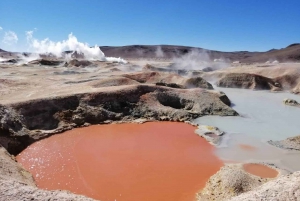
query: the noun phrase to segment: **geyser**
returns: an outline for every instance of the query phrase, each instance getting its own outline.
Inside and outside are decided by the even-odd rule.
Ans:
[[[125,201],[139,200],[148,201],[173,201],[177,200],[184,201],[190,201],[194,199],[197,192],[204,187],[207,180],[220,169],[223,164],[213,153],[214,147],[194,133],[195,127],[184,123],[164,122],[151,122],[142,124],[121,124],[99,125],[75,129],[34,143],[17,156],[17,160],[28,170],[33,174],[38,187],[45,189],[66,189],[78,194],[83,194],[104,201],[112,200]]]

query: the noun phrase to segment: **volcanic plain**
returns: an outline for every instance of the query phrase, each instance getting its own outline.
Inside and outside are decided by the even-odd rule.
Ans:
[[[69,60],[58,58],[42,56],[38,59],[27,62],[22,62],[16,53],[1,51],[0,78],[0,200],[94,200],[87,194],[80,195],[70,192],[66,189],[50,190],[38,188],[30,168],[26,168],[16,161],[16,157],[29,146],[41,140],[46,140],[52,136],[69,130],[101,124],[123,124],[165,121],[180,122],[193,125],[199,138],[203,138],[216,149],[226,140],[227,131],[223,131],[213,125],[202,125],[193,120],[206,116],[244,116],[234,109],[234,102],[223,92],[214,88],[228,88],[252,90],[261,90],[271,93],[300,93],[300,81],[299,44],[294,44],[283,49],[260,53],[239,52],[233,53],[209,52],[201,50],[199,54],[205,54],[206,61],[186,62],[194,59],[193,48],[179,47],[173,52],[173,46],[161,46],[164,57],[155,55],[156,47],[142,46],[135,46],[115,48],[111,47],[101,47],[107,56],[122,56],[128,63],[88,60],[75,57]],[[297,200],[300,196],[300,176],[299,171],[292,171],[288,168],[266,161],[247,163],[239,161],[227,161],[223,159],[217,159],[222,161],[222,167],[211,175],[202,189],[198,189],[193,196],[198,200]],[[269,145],[277,149],[296,152],[300,150],[299,136],[292,137],[278,141],[269,139]],[[282,100],[282,104],[299,111],[297,100]],[[239,144],[240,149],[250,152],[256,152],[255,145]],[[136,54],[142,50],[143,55]]]

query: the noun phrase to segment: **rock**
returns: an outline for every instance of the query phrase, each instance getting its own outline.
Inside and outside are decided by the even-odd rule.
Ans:
[[[287,98],[283,100],[283,103],[287,105],[293,106],[297,106],[300,107],[300,105],[297,101],[292,99],[287,99]]]
[[[147,64],[141,69],[144,71],[152,71],[167,72],[173,72],[174,74],[175,70],[169,68],[165,68],[155,67],[149,64]]]
[[[193,78],[188,78],[185,82],[184,84],[185,88],[198,88],[213,89],[213,86],[208,82],[204,79],[200,77],[191,77]]]
[[[227,74],[217,82],[217,86],[221,87],[232,88],[254,89],[259,90],[268,90],[277,91],[281,90],[281,85],[273,80],[269,78],[262,76],[254,74],[246,73],[230,73],[228,74]]]
[[[74,59],[70,61],[64,64],[66,65],[63,66],[68,67],[73,67],[71,66],[80,67],[84,67],[92,65],[93,63],[87,60],[80,60]]]
[[[50,60],[44,59],[40,59],[38,60],[34,60],[29,62],[29,64],[44,65],[51,66],[55,66],[59,65],[63,63],[63,61],[57,60]]]
[[[231,102],[229,98],[228,97],[224,92],[221,91],[219,92],[220,96],[219,97],[222,102],[229,106],[231,106]]]
[[[288,200],[293,201],[298,201],[300,197],[300,171],[297,171],[292,174],[280,177],[274,180],[268,182],[264,184],[258,188],[256,188],[246,193],[240,195],[229,200],[232,201],[259,201],[257,200],[272,201],[274,200],[279,201],[284,201]]]
[[[194,132],[198,135],[206,139],[207,141],[216,146],[220,144],[222,139],[222,137],[225,133],[222,131],[221,131],[216,127],[204,125],[199,125],[197,130]]]
[[[284,140],[278,141],[271,141],[273,140],[268,141],[268,143],[274,146],[285,149],[294,150],[300,151],[300,134],[299,136],[291,137]]]
[[[184,88],[184,86],[176,84],[177,83],[171,83],[157,82],[158,83],[154,83],[158,86],[164,86],[174,88]]]
[[[14,64],[18,63],[19,60],[17,59],[7,59],[9,60],[1,61],[0,63],[7,63]]]
[[[200,201],[212,201],[210,200],[224,201],[229,199],[233,197],[249,191],[255,189],[265,183],[274,179],[263,178],[250,174],[243,169],[243,164],[227,164],[219,170],[216,174],[211,177],[202,191],[197,194],[197,200]],[[283,174],[277,169],[279,172],[279,175]]]
[[[201,70],[204,72],[210,72],[215,70],[211,67],[206,67]]]

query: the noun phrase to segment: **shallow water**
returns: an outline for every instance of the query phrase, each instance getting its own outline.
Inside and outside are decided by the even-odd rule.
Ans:
[[[249,163],[251,164],[244,164],[243,166],[244,170],[254,175],[264,178],[275,178],[278,174],[279,173],[275,170],[271,168],[261,164],[253,164]]]
[[[282,140],[289,137],[300,135],[300,126],[299,122],[300,116],[300,108],[286,105],[283,104],[283,98],[289,98],[294,99],[300,102],[300,96],[288,93],[289,92],[278,92],[278,93],[266,91],[258,91],[239,89],[219,88],[215,86],[215,89],[222,91],[227,95],[232,102],[232,108],[236,110],[242,117],[231,117],[209,116],[205,116],[197,119],[196,122],[209,125],[214,125],[225,131],[232,133],[242,133],[265,140]]]
[[[284,92],[277,93],[266,91],[257,91],[241,89],[220,88],[214,87],[218,90],[225,92],[226,94],[232,102],[232,107],[243,117],[232,117],[206,116],[196,119],[195,122],[206,125],[215,126],[226,132],[226,134],[222,143],[216,152],[216,154],[224,160],[246,162],[252,162],[263,161],[272,163],[292,171],[300,170],[300,163],[299,161],[300,153],[295,151],[289,151],[280,149],[267,144],[267,140],[282,140],[293,136],[300,135],[300,126],[299,122],[300,116],[300,108],[284,105],[282,101],[285,98],[291,98],[300,102],[300,96]],[[254,147],[251,150],[241,147],[241,144],[250,147]]]
[[[197,191],[204,187],[207,180],[220,169],[223,164],[214,154],[215,148],[193,132],[196,128],[188,124],[169,122],[150,122],[143,124],[122,124],[100,125],[75,129],[34,143],[17,156],[17,160],[34,175],[38,187],[46,189],[65,189],[79,194],[83,194],[104,201],[116,200],[121,201],[159,200],[164,201],[189,201],[193,200]]]

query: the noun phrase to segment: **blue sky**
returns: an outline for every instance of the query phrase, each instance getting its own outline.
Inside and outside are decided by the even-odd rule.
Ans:
[[[25,32],[37,28],[33,36],[40,40],[46,38],[56,41],[65,40],[71,32],[82,42],[86,42],[90,45],[110,45],[114,46],[138,44],[147,44],[151,45],[158,44],[183,45],[225,51],[247,50],[252,51],[264,51],[274,48],[282,48],[292,43],[300,42],[300,0],[205,0],[169,0],[98,0],[74,1],[68,0],[0,0],[0,28],[0,49],[25,51],[27,46]],[[10,44],[4,42],[5,35],[12,40]],[[18,40],[15,44],[15,37],[12,32],[16,34]]]

